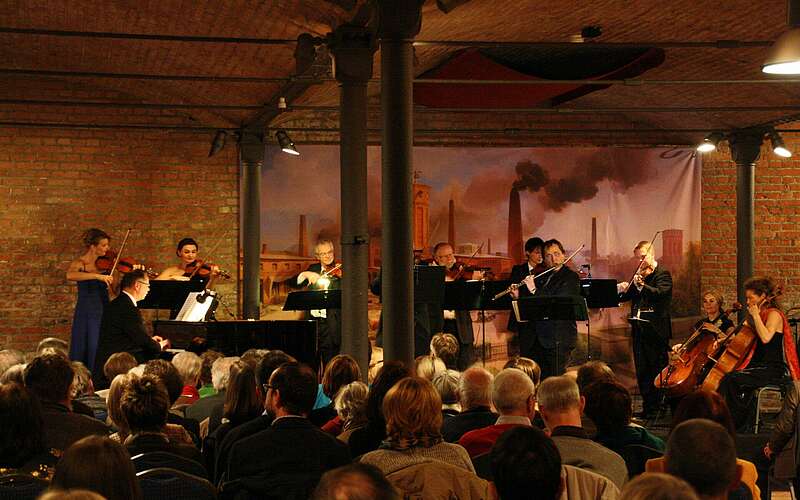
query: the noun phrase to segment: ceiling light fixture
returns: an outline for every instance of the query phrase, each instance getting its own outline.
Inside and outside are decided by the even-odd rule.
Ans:
[[[788,158],[792,156],[792,152],[787,148],[782,138],[774,128],[773,128],[768,131],[768,135],[770,139],[772,145],[773,153],[784,158]]]
[[[296,149],[294,143],[288,135],[285,130],[278,130],[275,135],[278,142],[283,152],[297,156],[301,154]]]
[[[793,75],[800,74],[800,0],[788,0],[788,24],[791,28],[784,33],[774,42],[762,67],[762,72],[769,74],[788,75]]]
[[[705,137],[702,142],[696,148],[697,152],[706,153],[711,152],[716,150],[719,143],[723,138],[723,134],[718,132],[713,132]]]

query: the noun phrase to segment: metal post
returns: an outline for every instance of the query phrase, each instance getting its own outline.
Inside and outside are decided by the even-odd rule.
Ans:
[[[241,189],[243,200],[242,233],[243,261],[243,319],[260,319],[260,273],[261,229],[260,224],[261,202],[261,170],[264,159],[264,140],[262,130],[248,129],[242,129],[239,145],[239,156],[241,177],[242,181]]]
[[[342,25],[331,35],[329,45],[333,57],[335,78],[340,82],[340,143],[341,243],[343,267],[342,284],[342,338],[341,351],[354,357],[361,368],[362,377],[366,380],[368,372],[369,341],[368,336],[368,267],[369,251],[367,181],[367,82],[372,76],[373,57],[376,47],[373,34],[364,27]]]

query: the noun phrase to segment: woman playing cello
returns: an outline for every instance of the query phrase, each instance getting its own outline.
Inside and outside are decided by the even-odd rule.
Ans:
[[[96,263],[97,259],[105,255],[109,248],[110,236],[100,229],[92,228],[83,233],[82,240],[86,248],[85,254],[71,262],[66,273],[66,279],[77,282],[78,290],[78,297],[73,318],[70,348],[70,359],[80,361],[86,365],[90,370],[94,370],[94,363],[97,347],[101,319],[104,307],[109,301],[109,288],[112,284],[113,276],[99,273]]]
[[[754,336],[753,344],[735,370],[722,377],[718,391],[725,399],[730,409],[737,429],[745,428],[753,408],[755,390],[769,384],[783,385],[787,371],[791,378],[797,380],[800,376],[800,371],[793,336],[785,315],[779,308],[776,298],[780,293],[773,281],[766,277],[752,277],[744,284],[748,313],[744,328],[738,333],[732,342],[736,342],[738,336],[750,334]]]

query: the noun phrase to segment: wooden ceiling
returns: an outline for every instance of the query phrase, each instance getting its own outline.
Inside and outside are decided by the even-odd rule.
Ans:
[[[209,141],[216,128],[235,128],[267,116],[267,127],[289,127],[296,142],[338,142],[338,84],[330,76],[329,66],[317,68],[315,80],[297,82],[294,52],[298,35],[322,37],[355,17],[366,1],[286,0],[271,1],[233,0],[222,2],[190,0],[10,0],[10,7],[0,11],[0,126],[64,124],[75,126],[208,129]],[[631,44],[664,49],[664,62],[629,81],[620,81],[557,106],[506,110],[433,109],[418,107],[415,116],[417,144],[530,145],[680,145],[698,142],[706,132],[790,121],[800,114],[800,87],[796,80],[762,75],[760,68],[771,42],[787,29],[785,0],[732,0],[722,3],[708,0],[624,1],[472,0],[445,14],[430,0],[423,7],[422,28],[415,47],[415,75],[421,75],[472,46],[502,47],[513,41],[518,52],[541,50],[549,42],[566,43],[585,26],[599,26],[603,33],[586,44]],[[380,51],[376,52],[374,79],[369,85],[371,142],[380,141]],[[288,111],[276,112],[279,97],[289,96]],[[322,44],[317,61],[327,62]]]

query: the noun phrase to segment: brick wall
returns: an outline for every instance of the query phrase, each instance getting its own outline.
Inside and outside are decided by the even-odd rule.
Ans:
[[[771,276],[785,285],[785,294],[781,300],[784,308],[800,305],[800,200],[800,142],[787,142],[787,146],[796,153],[791,159],[783,159],[773,154],[768,143],[764,145],[755,170],[755,274]],[[717,152],[703,157],[702,178],[702,225],[703,231],[701,289],[715,288],[720,290],[730,303],[736,295],[736,165],[730,158],[730,150],[726,146]],[[785,140],[791,141],[792,136],[786,136]]]
[[[69,337],[77,287],[64,276],[67,265],[84,252],[80,237],[85,228],[98,227],[111,234],[113,247],[118,248],[127,227],[133,228],[124,255],[132,256],[159,271],[175,263],[174,246],[181,237],[190,236],[199,241],[202,255],[218,244],[212,259],[237,277],[236,259],[238,243],[238,171],[235,147],[229,146],[213,158],[207,158],[211,135],[183,132],[13,128],[0,128],[0,333],[0,348],[11,347],[28,350],[45,336]],[[235,281],[218,287],[232,305],[237,303]]]

